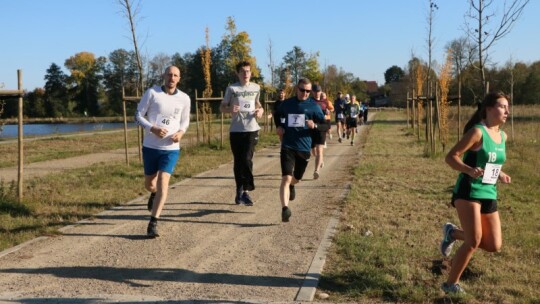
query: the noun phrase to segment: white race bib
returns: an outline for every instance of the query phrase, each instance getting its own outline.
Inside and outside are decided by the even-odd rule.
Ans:
[[[498,164],[487,163],[484,172],[482,180],[482,183],[489,184],[496,184],[498,178],[501,171],[502,165]]]
[[[165,137],[172,135],[172,134],[177,132],[179,128],[179,122],[178,120],[171,116],[167,116],[160,114],[158,114],[156,122],[156,126],[160,128],[164,128],[167,129],[167,133]]]
[[[337,116],[338,119],[343,119],[344,117],[345,116],[341,113],[337,114]]]
[[[305,125],[305,114],[288,114],[288,127],[304,127]]]
[[[241,100],[239,101],[240,111],[243,112],[249,112],[251,113],[255,111],[255,102],[253,99],[252,101],[246,100]]]

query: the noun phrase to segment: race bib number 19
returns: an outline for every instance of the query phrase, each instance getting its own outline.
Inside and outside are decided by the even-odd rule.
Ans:
[[[484,174],[482,179],[482,183],[489,184],[496,184],[498,178],[501,171],[502,165],[498,164],[495,164],[487,163],[485,168],[484,170]]]

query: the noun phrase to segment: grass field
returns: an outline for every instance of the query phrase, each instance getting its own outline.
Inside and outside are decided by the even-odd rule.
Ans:
[[[424,145],[406,126],[405,113],[383,112],[378,114],[370,129],[359,166],[353,172],[355,181],[343,208],[343,215],[339,232],[335,238],[335,244],[325,266],[325,271],[320,283],[320,289],[330,294],[329,302],[388,301],[392,302],[435,303],[540,303],[540,293],[538,289],[540,282],[540,217],[538,202],[540,196],[539,143],[540,108],[515,108],[515,139],[507,145],[508,158],[504,169],[512,178],[512,185],[499,185],[499,204],[503,233],[503,247],[500,253],[493,254],[477,251],[462,278],[462,284],[468,293],[466,297],[454,298],[445,297],[438,287],[446,280],[450,259],[441,257],[438,248],[441,237],[441,226],[448,221],[460,224],[455,210],[450,204],[451,190],[458,174],[443,162],[444,155],[428,158],[424,156]],[[509,133],[509,123],[503,127]],[[464,123],[469,115],[464,112]]]

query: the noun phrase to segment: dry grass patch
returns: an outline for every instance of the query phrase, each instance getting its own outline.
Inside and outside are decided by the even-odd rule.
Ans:
[[[370,129],[359,166],[354,171],[355,181],[344,206],[341,229],[335,238],[335,245],[328,259],[320,285],[321,289],[331,294],[330,301],[335,302],[354,301],[430,302],[497,303],[531,303],[540,300],[540,292],[531,286],[531,282],[540,282],[540,271],[530,271],[540,258],[539,216],[536,202],[540,191],[532,188],[540,183],[538,171],[532,172],[539,160],[523,150],[530,163],[529,168],[522,167],[512,145],[508,145],[509,157],[505,169],[513,178],[513,184],[499,186],[500,194],[499,202],[503,227],[504,248],[500,254],[490,254],[478,251],[461,279],[469,295],[461,298],[448,298],[441,293],[439,286],[446,278],[450,259],[443,259],[438,251],[442,224],[448,221],[459,223],[455,210],[450,205],[451,190],[458,174],[444,163],[442,155],[431,158],[424,157],[423,147],[406,127],[405,113],[383,112],[378,114]],[[521,125],[519,130],[525,130],[529,126]],[[522,179],[526,176],[530,177],[525,183]]]

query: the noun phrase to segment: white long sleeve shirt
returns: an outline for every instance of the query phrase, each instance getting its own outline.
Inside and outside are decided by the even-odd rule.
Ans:
[[[162,150],[176,150],[180,149],[180,143],[172,141],[171,136],[175,133],[181,131],[186,132],[189,126],[191,101],[189,96],[183,92],[177,89],[173,95],[166,94],[161,87],[156,85],[146,91],[138,105],[135,115],[135,119],[145,130],[143,145],[145,147]],[[167,134],[163,139],[150,132],[151,126],[155,126],[168,129]]]

